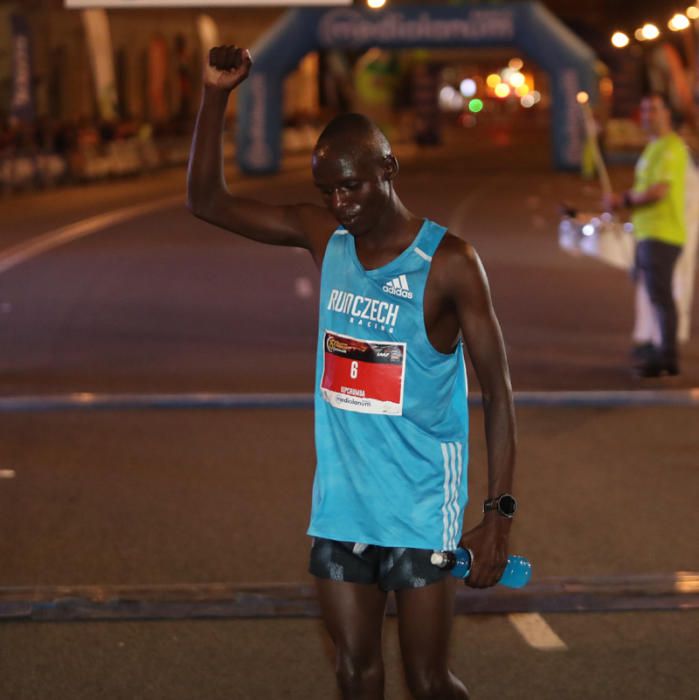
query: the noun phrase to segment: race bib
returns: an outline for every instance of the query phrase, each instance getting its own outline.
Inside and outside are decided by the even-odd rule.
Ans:
[[[324,337],[324,362],[321,384],[321,391],[324,399],[335,408],[357,412],[390,415],[402,415],[403,405],[403,391],[406,353],[406,343],[394,342],[377,342],[358,339],[326,331]]]

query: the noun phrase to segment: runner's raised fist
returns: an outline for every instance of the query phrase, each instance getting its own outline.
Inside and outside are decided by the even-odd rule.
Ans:
[[[252,63],[251,55],[248,49],[243,49],[232,45],[215,47],[210,50],[208,62],[205,67],[204,78],[205,85],[227,90],[232,90],[245,79],[249,73]]]

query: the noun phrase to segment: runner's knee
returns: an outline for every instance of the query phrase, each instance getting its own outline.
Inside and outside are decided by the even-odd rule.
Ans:
[[[346,697],[353,697],[383,684],[383,666],[381,657],[362,654],[356,654],[346,649],[338,649],[336,663],[336,675],[338,684]]]

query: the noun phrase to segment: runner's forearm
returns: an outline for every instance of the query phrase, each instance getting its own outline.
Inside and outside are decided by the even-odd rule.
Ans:
[[[511,391],[508,386],[502,386],[495,396],[489,396],[484,393],[483,400],[485,423],[485,430],[488,458],[488,498],[494,498],[503,493],[512,493],[515,462],[516,444],[516,433],[513,402]]]
[[[230,91],[209,87],[204,87],[202,98],[193,136],[187,175],[187,205],[194,214],[202,214],[206,209],[207,203],[220,192],[228,192],[223,169],[223,153],[222,142],[226,107]]]

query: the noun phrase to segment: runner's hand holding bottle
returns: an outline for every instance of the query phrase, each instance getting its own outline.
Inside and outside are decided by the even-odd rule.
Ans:
[[[453,551],[435,552],[431,555],[431,563],[440,568],[450,570],[452,576],[466,580],[470,573],[473,557],[471,550],[460,547]],[[500,585],[512,588],[521,588],[527,584],[531,576],[531,563],[524,557],[517,555],[508,556],[506,568],[498,581]]]

